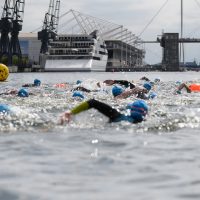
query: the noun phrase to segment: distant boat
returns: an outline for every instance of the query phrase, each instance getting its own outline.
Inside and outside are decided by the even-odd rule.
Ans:
[[[106,67],[108,58],[108,53],[105,42],[102,38],[97,35],[98,31],[95,31],[90,34],[72,34],[58,35],[56,39],[51,41],[50,40],[49,49],[47,53],[44,57],[45,59],[43,63],[45,71],[106,71]]]

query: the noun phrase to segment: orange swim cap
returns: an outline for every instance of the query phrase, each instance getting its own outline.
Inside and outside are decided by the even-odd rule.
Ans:
[[[200,92],[200,84],[193,84],[189,85],[190,90],[193,92]]]

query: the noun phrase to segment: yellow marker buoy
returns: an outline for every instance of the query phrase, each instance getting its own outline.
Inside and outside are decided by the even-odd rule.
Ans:
[[[0,81],[5,81],[9,75],[9,70],[7,66],[3,64],[0,64]]]

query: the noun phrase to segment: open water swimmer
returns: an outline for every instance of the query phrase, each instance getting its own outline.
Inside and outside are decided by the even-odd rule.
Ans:
[[[27,89],[23,88],[22,88],[18,90],[15,89],[11,90],[10,90],[6,92],[0,93],[0,95],[12,95],[22,97],[28,97],[28,96],[33,94],[34,93],[30,93]]]
[[[83,102],[69,111],[65,112],[61,117],[61,123],[62,125],[65,121],[69,122],[70,121],[72,116],[87,110],[93,108],[97,110],[104,115],[109,118],[109,122],[114,122],[127,121],[133,123],[138,123],[143,121],[148,112],[148,106],[145,101],[141,100],[136,100],[136,101],[132,103],[127,105],[126,110],[127,108],[130,112],[130,114],[128,115],[123,114],[114,108],[113,108],[109,105],[94,99],[89,99],[91,100],[85,101]]]
[[[175,92],[180,93],[181,93],[182,89],[187,89],[185,90],[189,93],[194,92],[200,92],[200,83],[181,83],[178,87],[177,91]]]
[[[137,86],[133,87],[135,88],[130,89],[126,89],[126,90],[119,86],[114,86],[112,89],[113,96],[118,99],[124,99],[134,95],[134,96],[138,98],[148,100],[146,99],[151,99],[157,96],[158,95],[154,92],[149,93],[152,87],[152,85],[148,82],[147,82],[143,84],[143,87]]]
[[[33,83],[30,83],[22,85],[22,87],[39,87],[41,84],[41,80],[37,79],[36,80],[35,78]]]

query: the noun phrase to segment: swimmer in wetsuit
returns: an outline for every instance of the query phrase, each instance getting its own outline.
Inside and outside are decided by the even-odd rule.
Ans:
[[[135,88],[136,86],[132,83],[126,80],[106,80],[102,83],[108,84],[106,85],[110,85],[117,84],[125,86],[127,89],[129,87],[131,89]]]
[[[200,92],[200,84],[196,83],[191,83],[189,84],[184,83],[180,84],[176,92],[176,93],[180,94],[182,89],[185,88],[188,93],[195,92]]]
[[[33,95],[33,93],[28,92],[26,89],[22,88],[18,90],[15,90],[17,89],[11,90],[7,92],[0,93],[0,95],[15,95],[21,97],[28,97],[29,95]]]
[[[41,81],[38,79],[34,79],[34,83],[32,84],[25,84],[21,86],[23,87],[39,87],[41,85]]]
[[[92,92],[97,92],[101,89],[102,83],[96,80],[90,79],[83,81],[77,80],[76,85],[71,91],[80,91],[89,93]]]
[[[70,111],[65,112],[61,117],[60,122],[62,124],[64,124],[65,121],[69,122],[70,121],[72,116],[82,112],[89,109],[94,108],[98,110],[101,113],[109,118],[109,122],[114,122],[127,121],[133,123],[138,123],[143,121],[145,117],[148,112],[148,107],[144,100],[137,100],[131,104],[130,103],[127,107],[130,111],[130,115],[126,115],[121,113],[115,109],[108,105],[102,102],[98,101],[94,99],[90,99],[90,100],[84,102],[80,104],[74,108]]]
[[[133,95],[134,95],[138,98],[143,99],[149,99],[153,97],[151,93],[148,96],[147,94],[151,89],[152,87],[150,83],[149,82],[145,82],[147,83],[144,83],[143,87],[141,87],[135,86],[134,88],[127,90],[124,91],[124,90],[117,86],[114,86],[112,90],[113,96],[118,99],[122,99],[127,98]],[[156,94],[154,92],[154,98]]]
[[[103,81],[104,82],[102,83],[108,86],[110,86],[116,84],[124,86],[125,88],[129,88],[132,89],[136,87],[134,84],[126,80],[107,80]],[[72,91],[76,91],[74,90],[78,91],[89,92],[87,93],[91,92],[95,92],[99,90],[97,89],[100,89],[102,84],[101,82],[97,82],[96,85],[97,86],[96,90],[87,89],[87,88],[80,85],[73,89]]]

